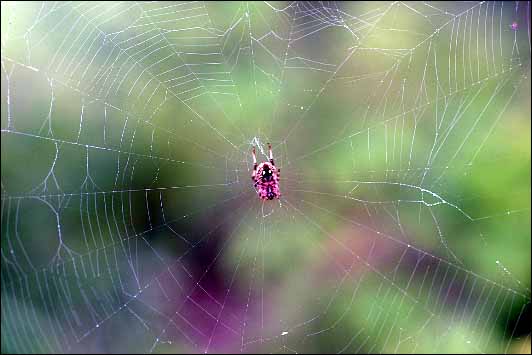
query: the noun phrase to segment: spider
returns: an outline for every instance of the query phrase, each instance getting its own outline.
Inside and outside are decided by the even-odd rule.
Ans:
[[[254,186],[260,199],[265,200],[271,200],[275,198],[279,199],[281,195],[279,188],[280,169],[277,168],[274,163],[271,145],[272,144],[268,143],[269,155],[269,162],[264,162],[257,164],[255,147],[253,147],[252,152],[254,166],[251,178],[254,182]]]

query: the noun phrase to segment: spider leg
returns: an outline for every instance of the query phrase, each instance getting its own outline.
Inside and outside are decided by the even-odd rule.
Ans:
[[[252,148],[253,163],[254,163],[252,175],[252,179],[254,179],[256,174],[257,166],[258,166],[257,163],[255,147]]]
[[[272,152],[272,148],[270,143],[268,143],[269,154],[270,162],[270,163],[274,165],[273,155]]]

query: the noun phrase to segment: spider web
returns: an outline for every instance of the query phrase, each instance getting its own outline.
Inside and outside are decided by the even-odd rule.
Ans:
[[[504,178],[512,173],[498,170],[516,159],[530,178],[530,148],[526,146],[518,157],[507,147],[517,144],[509,129],[520,121],[516,108],[530,106],[530,2],[403,3],[265,2],[236,3],[102,2],[2,3],[2,272],[2,352],[457,352],[515,352],[530,335],[524,328],[530,305],[530,208],[530,184]],[[261,202],[253,189],[251,149],[255,145],[261,161],[267,160],[267,143],[272,142],[276,165],[281,168],[281,200]],[[522,139],[530,141],[529,110]],[[483,191],[470,186],[481,179]]]

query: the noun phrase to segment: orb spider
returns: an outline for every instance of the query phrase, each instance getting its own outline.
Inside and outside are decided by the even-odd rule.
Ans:
[[[271,200],[275,198],[280,199],[281,194],[279,187],[280,170],[275,166],[272,151],[271,144],[268,142],[269,158],[269,162],[264,162],[257,164],[255,147],[252,148],[253,163],[254,163],[252,175],[251,177],[254,182],[254,186],[260,199],[265,200]]]

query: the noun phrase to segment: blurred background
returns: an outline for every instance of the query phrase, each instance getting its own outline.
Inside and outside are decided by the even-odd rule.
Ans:
[[[530,2],[1,2],[1,349],[3,353],[83,352],[218,353],[224,352],[341,353],[530,353]],[[280,200],[260,201],[252,184],[252,147],[256,147],[259,161],[266,161],[270,141],[276,165],[281,168]]]

